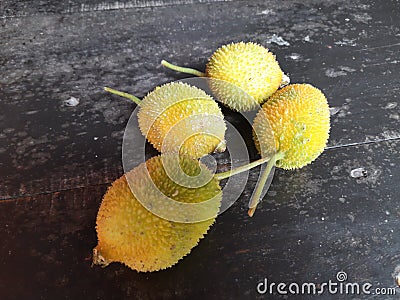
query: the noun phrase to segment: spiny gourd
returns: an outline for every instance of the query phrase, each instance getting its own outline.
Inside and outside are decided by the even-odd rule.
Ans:
[[[217,99],[230,108],[237,111],[249,111],[255,109],[277,90],[281,84],[287,84],[289,79],[282,71],[274,55],[266,48],[258,44],[251,42],[240,42],[225,45],[216,50],[207,63],[205,73],[189,68],[184,68],[173,65],[163,60],[161,63],[165,66],[178,71],[192,74],[198,76],[211,78],[210,83],[210,87],[217,97]]]
[[[223,115],[217,103],[206,93],[202,90],[194,86],[185,83],[177,82],[165,84],[156,88],[141,100],[129,94],[117,91],[109,88],[104,88],[110,92],[128,98],[136,102],[140,107],[138,114],[138,120],[140,129],[142,133],[153,146],[160,152],[171,152],[184,154],[193,157],[198,158],[215,151],[224,151],[226,147],[224,139],[226,128]]]
[[[116,180],[105,194],[97,216],[97,226],[98,244],[93,251],[93,260],[94,264],[105,266],[112,262],[120,262],[135,270],[143,272],[160,270],[172,266],[191,251],[206,233],[215,220],[222,197],[219,182],[213,178],[205,185],[194,189],[181,186],[173,181],[166,173],[161,155],[148,160]],[[198,203],[214,198],[213,202],[208,205],[208,212],[214,215],[214,217],[200,222],[192,223],[184,223],[171,221],[158,216],[144,207],[143,200],[148,208],[158,205],[160,209],[169,210],[168,203],[159,198],[158,191],[176,201],[184,203]],[[202,170],[210,172],[207,168],[196,160],[184,157],[180,161],[180,165],[185,173],[190,176],[195,176]]]
[[[329,106],[326,98],[322,92],[318,89],[309,84],[291,84],[275,92],[262,107],[255,118],[253,125],[253,136],[257,149],[263,157],[271,157],[266,169],[262,177],[265,181],[260,183],[253,195],[250,207],[249,214],[252,215],[258,202],[263,185],[268,177],[268,175],[274,165],[284,169],[292,169],[301,168],[315,160],[323,151],[327,143],[329,137],[330,123],[330,117]]]
[[[105,194],[97,216],[96,227],[98,239],[98,244],[93,250],[93,263],[104,267],[113,262],[120,262],[135,270],[142,272],[150,272],[168,268],[175,264],[192,250],[214,222],[219,210],[222,198],[222,193],[219,184],[220,180],[247,170],[266,162],[262,159],[236,169],[212,175],[206,166],[197,160],[184,156],[179,157],[179,165],[170,164],[177,156],[173,154],[164,154],[152,158],[141,164],[115,181]],[[204,184],[197,186],[191,182],[191,176],[199,176],[203,174],[200,180],[209,178]],[[177,178],[183,185],[179,184],[170,178]],[[170,205],[175,202],[177,206]],[[173,221],[177,219],[183,222]]]

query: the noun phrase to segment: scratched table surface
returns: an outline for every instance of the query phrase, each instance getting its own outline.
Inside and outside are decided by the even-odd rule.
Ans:
[[[400,216],[400,156],[399,100],[400,84],[400,2],[395,0],[317,1],[311,0],[225,1],[175,0],[145,1],[123,0],[19,1],[1,0],[0,8],[0,299],[221,299],[286,298],[276,292],[272,295],[258,293],[257,288],[260,282],[315,283],[335,281],[338,271],[347,273],[347,282],[372,284],[373,288],[395,288],[395,276],[400,270],[400,238],[398,232]],[[157,85],[189,77],[160,67],[160,59],[166,59],[178,64],[202,69],[213,51],[223,44],[235,41],[255,41],[271,49],[293,82],[309,82],[323,90],[331,107],[331,132],[327,150],[312,164],[296,171],[276,170],[271,187],[252,219],[246,215],[248,201],[258,176],[258,169],[252,170],[245,190],[235,204],[219,217],[209,233],[190,254],[172,268],[154,273],[137,273],[118,263],[103,268],[91,266],[91,251],[96,244],[95,219],[102,197],[110,183],[123,174],[121,151],[124,130],[135,104],[104,92],[102,86],[111,86],[142,97]],[[322,294],[320,299],[397,299],[400,292],[397,288],[397,296]],[[225,108],[226,119],[243,129],[244,139],[251,140],[249,125]],[[258,158],[254,146],[248,145],[251,159]],[[312,296],[302,294],[293,298],[308,299]],[[228,167],[222,158],[219,169]]]

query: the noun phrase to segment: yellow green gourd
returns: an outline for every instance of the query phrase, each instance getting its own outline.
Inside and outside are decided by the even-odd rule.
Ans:
[[[230,108],[236,111],[248,111],[256,109],[283,84],[285,84],[288,77],[284,75],[273,53],[266,48],[256,43],[250,42],[240,42],[225,45],[216,50],[209,60],[206,66],[205,73],[193,69],[180,67],[163,60],[163,65],[174,70],[202,77],[211,78],[210,85],[211,89],[221,102]],[[227,81],[227,84],[222,83]]]

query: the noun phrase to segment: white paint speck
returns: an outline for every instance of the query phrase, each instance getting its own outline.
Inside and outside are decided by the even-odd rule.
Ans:
[[[267,39],[267,43],[274,43],[280,46],[290,46],[290,44],[289,42],[285,40],[281,37],[275,34],[274,34],[269,38]]]
[[[385,109],[393,109],[397,107],[398,103],[396,102],[390,102],[386,104]]]
[[[345,203],[346,200],[344,199],[346,198],[340,197],[339,200],[341,203]]]
[[[385,138],[388,139],[390,139],[397,138],[400,134],[398,131],[392,130],[387,130],[383,131],[381,135]]]
[[[308,35],[304,37],[304,41],[306,42],[310,42],[310,36]]]
[[[359,167],[361,168],[358,168],[351,170],[350,175],[351,177],[356,178],[366,177],[367,176],[367,172],[363,167]]]
[[[287,74],[283,73],[282,80],[280,86],[281,88],[289,84],[290,82],[290,78]]]
[[[386,215],[390,215],[390,213],[387,209],[385,212]]]
[[[356,22],[365,23],[363,24],[368,24],[368,22],[373,18],[367,13],[357,13],[359,14],[354,14],[353,17]]]
[[[96,136],[93,138],[95,141],[99,139],[100,138]]]
[[[341,107],[331,107],[329,108],[330,112],[330,116],[336,115],[341,109]]]
[[[328,77],[333,78],[341,76],[345,76],[347,73],[344,71],[340,70],[336,70],[332,68],[328,68],[325,72],[325,75]]]
[[[297,53],[291,53],[293,54],[289,55],[289,59],[290,58],[294,60],[297,60],[301,58],[301,55]]]
[[[29,115],[35,114],[39,112],[38,110],[31,110],[33,111],[28,111],[24,114]]]
[[[393,274],[392,272],[392,276],[395,280],[397,285],[400,287],[400,265],[397,265],[395,268]]]
[[[351,73],[356,71],[356,69],[351,68],[347,66],[339,66],[340,70],[347,72],[350,72]]]
[[[350,214],[347,214],[347,217],[352,221],[350,222],[354,222],[355,218],[354,215]]]
[[[326,219],[323,217],[321,217],[321,220],[324,221]]]
[[[262,11],[257,14],[259,15],[268,15],[272,13],[274,11],[270,9],[264,9],[266,10],[262,10]]]
[[[327,68],[325,72],[325,75],[328,77],[333,78],[341,76],[344,76],[348,74],[346,73],[351,73],[356,71],[355,69],[345,66],[339,66],[339,68],[337,69],[331,68]]]
[[[71,96],[69,99],[64,101],[64,103],[66,106],[73,107],[78,105],[80,101],[79,99]]]
[[[341,46],[349,46],[353,47],[358,45],[357,44],[354,39],[343,38],[342,40],[334,42],[334,44]]]

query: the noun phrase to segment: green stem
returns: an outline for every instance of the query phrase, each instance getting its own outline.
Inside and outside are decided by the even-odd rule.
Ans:
[[[240,173],[251,169],[268,161],[270,159],[268,158],[262,158],[246,165],[224,172],[215,174],[214,177],[216,179],[219,181]]]
[[[142,104],[141,103],[141,100],[138,98],[130,94],[113,89],[106,87],[104,87],[104,90],[113,94],[129,99],[136,103],[138,105]]]
[[[279,152],[272,156],[263,172],[250,201],[248,213],[249,216],[252,217],[260,200],[261,194],[273,167],[275,166],[276,162],[284,157],[283,153]]]
[[[194,75],[200,77],[206,77],[206,74],[202,72],[195,69],[183,67],[178,66],[170,63],[162,59],[161,64],[164,66],[175,71],[189,74]]]

